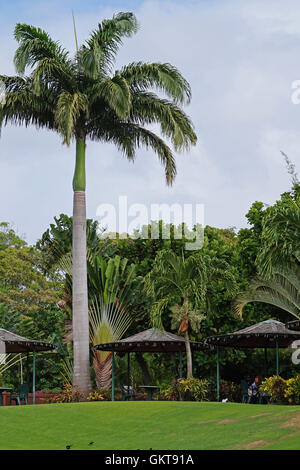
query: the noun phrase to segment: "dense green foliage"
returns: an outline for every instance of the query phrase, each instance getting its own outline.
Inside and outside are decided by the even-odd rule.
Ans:
[[[40,254],[35,247],[28,247],[25,241],[20,238],[8,224],[2,223],[0,233],[1,244],[0,249],[0,327],[29,338],[59,344],[64,332],[64,313],[56,306],[62,291],[62,283],[54,279],[49,279],[40,272]],[[60,385],[61,379],[58,368],[59,355],[53,354],[38,357],[37,366],[40,370],[39,375],[38,388],[53,388]],[[16,386],[19,382],[19,375],[18,366],[5,371],[5,383]],[[0,377],[2,383],[4,377]],[[29,366],[31,370],[31,360]]]
[[[165,388],[162,392],[162,395],[168,400],[176,400],[186,401],[190,400],[199,401],[205,401],[208,399],[209,389],[209,384],[208,380],[204,379],[198,379],[193,377],[188,379],[182,379],[174,381],[170,386]]]
[[[134,266],[135,276],[126,296],[126,311],[133,320],[126,332],[126,336],[151,328],[153,317],[153,292],[146,289],[146,279],[154,275],[155,295],[167,280],[157,276],[165,253],[170,253],[175,259],[182,256],[192,264],[194,259],[198,264],[199,280],[187,284],[189,291],[196,290],[197,295],[191,295],[193,311],[203,314],[200,330],[190,328],[190,339],[200,341],[211,335],[233,331],[270,318],[285,322],[292,319],[292,314],[277,303],[251,302],[244,306],[242,319],[234,314],[234,306],[238,293],[244,293],[258,275],[262,276],[261,252],[271,252],[275,257],[277,244],[282,255],[283,240],[291,240],[283,246],[287,255],[284,269],[299,269],[297,258],[297,244],[293,231],[288,228],[297,218],[296,210],[286,212],[286,205],[293,208],[299,196],[299,188],[297,184],[289,193],[284,193],[279,201],[269,208],[256,201],[247,214],[249,226],[236,233],[233,229],[219,229],[208,226],[204,229],[204,247],[198,251],[185,251],[185,239],[175,239],[172,225],[170,240],[143,238],[145,227],[133,238],[112,240],[101,236],[102,232],[95,221],[89,220],[87,225],[90,301],[100,293],[107,296],[112,286],[117,286],[120,294],[128,279],[127,267],[122,277],[115,277],[111,268],[118,258],[124,266]],[[29,247],[8,224],[2,222],[0,233],[0,326],[29,337],[53,341],[59,345],[61,354],[66,354],[73,360],[63,342],[70,332],[71,308],[71,276],[61,268],[62,259],[65,268],[70,261],[72,233],[72,219],[62,213],[41,237],[36,246]],[[275,372],[275,352],[269,349],[266,356],[262,350],[241,350],[223,349],[221,353],[221,378],[229,383],[234,382],[238,386],[243,376],[260,374],[267,377]],[[131,354],[131,385],[136,386],[142,383],[153,383],[167,387],[179,374],[179,354],[152,354]],[[62,387],[64,381],[60,372],[60,355],[47,355],[48,367],[43,356],[39,357],[38,389]],[[182,303],[184,298],[177,289],[167,289],[167,299],[161,309],[159,317],[165,329],[177,333],[179,321],[174,321],[174,305]],[[215,352],[195,352],[193,359],[193,375],[198,378],[209,379],[212,388],[215,380]],[[285,380],[298,374],[297,366],[292,364],[290,351],[280,351],[280,373]],[[116,388],[127,381],[127,357],[116,355]],[[18,372],[16,367],[5,372],[5,383],[17,383]],[[278,222],[283,213],[287,220],[287,224],[275,223],[278,217]],[[278,260],[278,255],[270,265],[275,273]],[[266,235],[272,225],[274,229],[274,239]],[[270,284],[272,280],[272,274],[263,281]],[[232,389],[229,393],[236,394],[234,385],[229,385]],[[95,374],[91,373],[96,389]],[[105,271],[111,278],[110,282],[106,276]]]

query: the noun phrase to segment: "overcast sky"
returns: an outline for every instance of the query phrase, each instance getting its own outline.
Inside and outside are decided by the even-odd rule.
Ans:
[[[75,13],[79,41],[83,42],[100,21],[119,11],[134,11],[140,23],[140,31],[133,37],[125,40],[118,56],[116,67],[137,60],[169,62],[178,67],[192,87],[192,102],[184,109],[193,121],[199,142],[190,152],[177,156],[178,175],[172,188],[166,187],[163,169],[152,152],[141,149],[134,164],[127,162],[112,145],[87,142],[87,203],[88,217],[95,218],[98,205],[105,202],[117,205],[119,195],[128,195],[128,204],[173,203],[205,204],[205,223],[217,227],[235,226],[239,228],[247,225],[245,214],[256,199],[272,205],[290,186],[290,180],[280,150],[284,151],[300,170],[300,105],[292,104],[292,83],[300,78],[300,0],[246,0],[240,0],[112,1],[77,0],[57,1],[0,1],[0,74],[14,74],[13,59],[16,43],[12,35],[16,22],[26,22],[43,28],[70,50],[74,50],[72,7]],[[0,138],[0,221],[12,222],[16,230],[30,243],[34,243],[53,220],[54,216],[63,213],[72,214],[72,184],[75,146],[62,146],[59,136],[45,131],[12,127],[5,127]]]

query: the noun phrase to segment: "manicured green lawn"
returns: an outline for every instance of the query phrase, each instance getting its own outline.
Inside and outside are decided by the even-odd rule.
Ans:
[[[165,402],[104,402],[42,405],[14,407],[0,407],[0,449],[64,449],[70,444],[72,450],[81,449],[131,450],[136,449],[170,450],[217,449],[300,449],[300,406],[248,405],[229,403]]]

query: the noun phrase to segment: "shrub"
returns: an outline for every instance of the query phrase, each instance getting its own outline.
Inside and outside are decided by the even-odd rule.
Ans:
[[[221,400],[227,398],[229,402],[240,402],[241,400],[241,386],[229,381],[222,381],[220,385],[220,398]]]
[[[180,399],[179,391],[178,386],[178,380],[173,380],[172,383],[161,391],[161,396],[167,400],[174,401],[176,401]]]
[[[275,375],[273,376],[268,378],[264,380],[260,386],[259,391],[263,393],[267,393],[270,397],[273,402],[278,403],[282,403],[286,402],[285,394],[288,386],[287,385],[287,381],[282,378],[282,377]]]
[[[291,404],[300,404],[300,375],[297,376],[286,381],[287,387],[287,388],[284,393],[285,398],[287,398],[288,402]]]
[[[103,400],[107,401],[111,401],[111,389],[108,389],[102,388],[97,390],[97,393],[103,397]]]
[[[61,393],[62,389],[60,388],[56,388],[52,389],[43,389],[39,391],[36,391],[36,393],[53,394],[57,394]]]
[[[193,377],[189,379],[183,379],[179,380],[179,392],[181,396],[181,399],[188,399],[190,396],[192,400],[199,401],[203,401],[207,399],[209,384],[208,380],[204,379],[198,379]]]
[[[57,396],[53,398],[53,402],[58,403],[67,403],[78,402],[83,401],[83,394],[70,384],[65,384],[62,391]]]
[[[88,395],[87,400],[88,401],[103,401],[104,399],[103,395],[97,391],[93,391],[95,392],[92,392]]]
[[[108,388],[101,388],[97,390],[97,394],[98,393],[103,396],[103,400],[107,401],[111,401],[112,397],[112,393],[111,388],[107,389]],[[119,401],[122,399],[122,395],[120,390],[117,388],[115,388],[114,395],[114,399],[115,401]]]
[[[208,392],[209,388],[209,384],[208,380],[204,379],[198,379],[193,377],[189,379],[182,379],[173,381],[171,385],[162,391],[162,395],[168,400],[172,400],[173,401],[177,400],[194,401],[202,401],[207,400]]]
[[[138,401],[145,401],[147,398],[147,396],[146,392],[138,390],[136,390],[135,393],[135,400]],[[153,399],[156,400],[160,399],[160,395],[158,394],[159,395],[155,395]]]
[[[208,389],[208,393],[207,397],[208,401],[216,401],[217,395],[217,382],[215,378],[210,378],[209,381]]]

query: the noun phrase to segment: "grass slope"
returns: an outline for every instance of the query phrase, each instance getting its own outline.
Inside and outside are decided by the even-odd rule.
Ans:
[[[233,403],[161,402],[104,402],[42,405],[14,407],[0,407],[0,449],[52,449],[64,449],[70,444],[72,450],[83,449],[127,450],[142,449],[164,450],[239,449],[300,449],[300,406],[246,405]],[[93,446],[88,444],[94,442]]]

